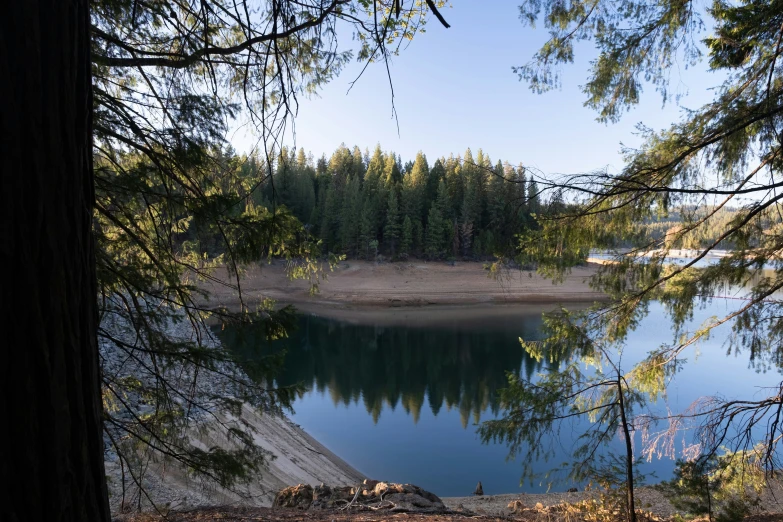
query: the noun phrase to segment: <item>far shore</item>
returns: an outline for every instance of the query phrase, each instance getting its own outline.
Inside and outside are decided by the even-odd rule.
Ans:
[[[422,320],[431,321],[438,315],[466,314],[472,317],[482,313],[497,315],[503,309],[519,311],[520,307],[540,310],[542,305],[586,306],[596,301],[606,300],[606,296],[590,287],[589,280],[598,270],[599,264],[590,263],[573,269],[561,283],[556,284],[532,271],[508,269],[498,278],[490,278],[482,262],[458,262],[454,264],[418,260],[379,263],[350,260],[338,264],[333,271],[325,270],[326,279],[320,282],[317,293],[310,295],[310,282],[301,280],[291,281],[286,275],[284,263],[280,261],[250,267],[240,279],[244,303],[251,306],[265,298],[274,299],[279,305],[292,304],[302,312],[353,321],[380,320],[393,322]],[[220,305],[234,310],[239,304],[239,298],[233,288],[215,283],[202,283],[202,287],[210,293],[210,306]],[[213,275],[230,284],[234,283],[222,269]],[[419,313],[426,310],[426,317]]]

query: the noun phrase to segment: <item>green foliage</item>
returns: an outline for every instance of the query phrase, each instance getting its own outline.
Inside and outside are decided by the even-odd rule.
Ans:
[[[389,192],[387,211],[386,214],[386,220],[384,228],[384,241],[389,245],[392,257],[394,258],[396,250],[396,245],[400,235],[400,221],[398,201],[396,193],[393,190]]]
[[[721,324],[732,326],[725,345],[728,353],[747,353],[751,364],[762,370],[782,367],[783,315],[777,293],[783,289],[781,202],[777,179],[781,176],[781,114],[783,110],[783,71],[780,61],[783,20],[783,4],[778,0],[745,0],[741,2],[714,1],[705,12],[689,1],[594,0],[583,4],[544,0],[525,3],[519,10],[525,23],[543,22],[551,37],[530,63],[515,70],[537,93],[560,85],[560,66],[572,61],[577,42],[593,41],[598,51],[585,85],[586,105],[597,110],[599,121],[613,122],[639,101],[644,84],[651,85],[669,100],[669,74],[674,63],[703,64],[723,73],[710,103],[682,113],[681,120],[658,132],[640,125],[641,147],[625,150],[625,165],[620,173],[592,172],[551,180],[527,180],[528,211],[536,220],[519,237],[523,260],[537,263],[539,272],[558,281],[597,248],[613,255],[590,281],[594,289],[606,293],[608,300],[583,311],[549,319],[551,338],[538,349],[540,356],[570,350],[586,363],[595,361],[595,345],[620,352],[629,333],[645,319],[652,301],[660,301],[671,319],[671,335],[625,376],[630,395],[652,400],[664,394],[666,381],[683,365],[685,350],[696,345]],[[783,438],[783,426],[777,421],[782,398],[776,386],[768,396],[731,400],[718,396],[701,398],[689,411],[669,414],[670,431],[652,442],[670,444],[675,432],[692,429],[703,456],[716,455],[722,445],[731,443],[730,454],[753,450],[753,458],[733,459],[738,476],[748,480],[756,470],[771,472],[780,468],[779,443]],[[544,402],[548,398],[513,382],[503,423],[486,432],[511,444],[512,452],[532,437],[530,429],[518,416],[520,407]],[[695,308],[724,295],[737,296],[735,308],[694,328],[688,325]],[[698,248],[694,257],[675,265],[669,259],[673,248]],[[714,32],[700,43],[698,35],[705,25]],[[732,249],[725,255],[714,251],[720,248]],[[572,385],[568,380],[554,384],[567,387]]]
[[[721,522],[734,522],[743,520],[760,501],[759,495],[766,485],[763,471],[758,467],[760,448],[745,452],[725,452],[720,455],[703,455],[691,461],[679,460],[672,479],[655,486],[678,509],[695,516],[707,515],[709,519]]]
[[[514,373],[508,373],[508,387],[500,391],[502,414],[498,419],[485,422],[477,429],[482,441],[505,443],[509,448],[509,458],[521,457],[524,478],[532,479],[532,464],[540,459],[549,460],[560,445],[558,434],[562,423],[577,419],[590,423],[574,445],[571,462],[566,464],[568,478],[578,481],[592,480],[608,490],[625,492],[625,508],[630,518],[634,519],[634,486],[642,477],[638,475],[638,460],[633,453],[630,437],[644,422],[643,418],[636,418],[635,413],[647,403],[646,395],[638,389],[632,375],[624,373],[620,365],[622,356],[612,359],[610,342],[599,342],[581,333],[580,323],[567,320],[571,315],[563,310],[562,315],[546,317],[545,322],[549,334],[544,341],[520,341],[526,352],[536,360],[548,359],[558,365],[534,379],[525,379]],[[627,447],[624,454],[603,453],[619,431]]]
[[[465,158],[440,158],[430,169],[426,156],[421,152],[402,169],[396,153],[384,153],[379,145],[370,158],[362,155],[356,146],[352,150],[342,144],[329,158],[323,157],[315,164],[312,157],[301,150],[294,156],[293,152],[282,151],[270,169],[277,173],[273,178],[262,181],[253,200],[259,205],[282,204],[304,223],[306,229],[321,239],[320,250],[366,259],[374,258],[368,245],[375,240],[380,251],[395,257],[397,253],[442,260],[449,252],[453,257],[480,258],[492,256],[513,257],[516,244],[516,235],[529,229],[535,222],[529,212],[527,182],[523,166],[518,169],[500,162],[493,168],[488,157],[479,151],[475,160],[469,150]],[[258,172],[265,163],[263,158],[252,157],[247,160]],[[548,209],[552,202],[538,198],[531,206],[537,209]],[[404,227],[406,219],[410,220],[410,236],[406,239]],[[396,197],[396,211],[391,202]]]
[[[514,68],[520,79],[526,81],[534,92],[544,92],[560,86],[561,74],[558,65],[573,62],[575,44],[584,40],[594,41],[599,51],[598,58],[593,61],[589,77],[582,89],[587,98],[586,105],[597,110],[602,121],[616,121],[628,106],[638,103],[644,81],[650,83],[667,99],[668,95],[669,70],[678,62],[693,66],[701,55],[696,36],[703,26],[698,9],[694,9],[692,3],[670,0],[655,2],[632,0],[594,0],[589,2],[564,4],[560,2],[544,0],[524,3],[520,8],[520,20],[532,26],[541,17],[551,37],[539,50],[530,63]]]
[[[426,231],[425,249],[427,256],[433,258],[439,258],[443,253],[444,248],[443,233],[444,222],[438,209],[434,206],[429,210],[427,233]]]
[[[407,256],[411,249],[413,242],[413,228],[410,216],[405,216],[402,227],[402,237],[400,245],[400,253]]]
[[[673,479],[663,482],[655,488],[665,494],[675,508],[696,516],[709,515],[711,520],[714,508],[712,486],[709,479],[708,470],[715,467],[715,457],[702,457],[693,461],[677,460]]]

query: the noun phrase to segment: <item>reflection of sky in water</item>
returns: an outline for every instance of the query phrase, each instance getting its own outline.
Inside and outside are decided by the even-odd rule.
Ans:
[[[458,321],[433,328],[407,328],[400,326],[353,325],[317,318],[303,318],[300,329],[289,340],[288,362],[281,378],[284,383],[304,381],[310,390],[296,402],[294,420],[326,446],[371,478],[414,483],[444,496],[469,495],[480,479],[487,494],[519,491],[520,463],[507,462],[505,445],[482,445],[475,432],[475,422],[494,417],[497,389],[504,385],[504,371],[538,372],[547,370],[522,354],[517,337],[535,338],[541,323],[539,314],[529,313]],[[761,373],[749,366],[747,355],[726,355],[725,337],[730,330],[722,326],[705,342],[683,354],[689,361],[668,387],[667,400],[672,411],[681,411],[702,395],[719,393],[728,398],[750,398],[760,396],[762,386],[776,385],[781,378],[777,370]],[[663,342],[671,342],[672,333],[660,304],[652,304],[649,316],[629,339],[623,363],[626,368]],[[543,472],[567,460],[574,439],[584,428],[579,423],[563,424],[557,442],[562,451],[549,463],[539,463],[536,471]],[[738,305],[736,300],[717,300],[707,309],[697,309],[691,327],[695,328],[710,316],[725,314]],[[643,465],[643,472],[655,471],[658,479],[668,478],[674,463],[668,460]],[[546,485],[524,483],[521,491],[545,491]],[[555,484],[554,490],[566,490],[571,484]]]

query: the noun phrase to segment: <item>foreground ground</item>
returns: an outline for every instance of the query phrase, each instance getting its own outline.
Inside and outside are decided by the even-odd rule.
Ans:
[[[174,522],[205,522],[209,521],[232,522],[284,522],[301,521],[324,522],[369,522],[392,521],[449,522],[475,520],[481,520],[489,522],[513,520],[536,522],[575,522],[587,519],[573,514],[555,514],[545,511],[530,510],[517,514],[495,515],[483,515],[467,512],[453,512],[441,514],[386,513],[371,511],[352,512],[327,510],[319,511],[275,510],[268,508],[248,508],[222,507],[194,510],[189,512],[171,513],[165,516],[148,514],[120,516],[116,520],[123,522],[160,522],[164,520]],[[743,522],[783,522],[783,513],[761,513],[746,517]],[[659,518],[640,517],[640,522],[661,521]]]
[[[229,522],[249,521],[268,522],[286,522],[296,520],[319,522],[368,522],[385,520],[438,522],[472,520],[519,520],[535,522],[609,522],[624,519],[595,507],[594,499],[598,498],[597,493],[582,491],[573,493],[528,494],[524,493],[441,498],[446,509],[443,513],[432,514],[395,512],[358,506],[349,510],[341,509],[332,510],[312,509],[306,511],[252,506],[242,502],[185,510],[180,509],[158,514],[146,513],[131,513],[117,516],[117,522],[161,522],[165,520],[175,522],[218,521]],[[636,489],[637,504],[641,510],[638,522],[678,522],[692,518],[676,510],[662,494],[653,487],[645,486]],[[761,496],[761,502],[752,515],[745,518],[743,522],[783,522],[783,483],[773,479]],[[706,522],[706,518],[694,519]]]

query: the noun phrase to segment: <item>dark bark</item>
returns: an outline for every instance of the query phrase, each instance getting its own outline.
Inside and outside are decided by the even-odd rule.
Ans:
[[[0,22],[0,261],[4,271],[2,306],[3,357],[0,366],[0,434],[0,518],[4,521],[109,521],[108,500],[104,469],[98,351],[95,257],[91,225],[94,198],[92,164],[92,104],[88,0],[25,0],[5,3]]]

